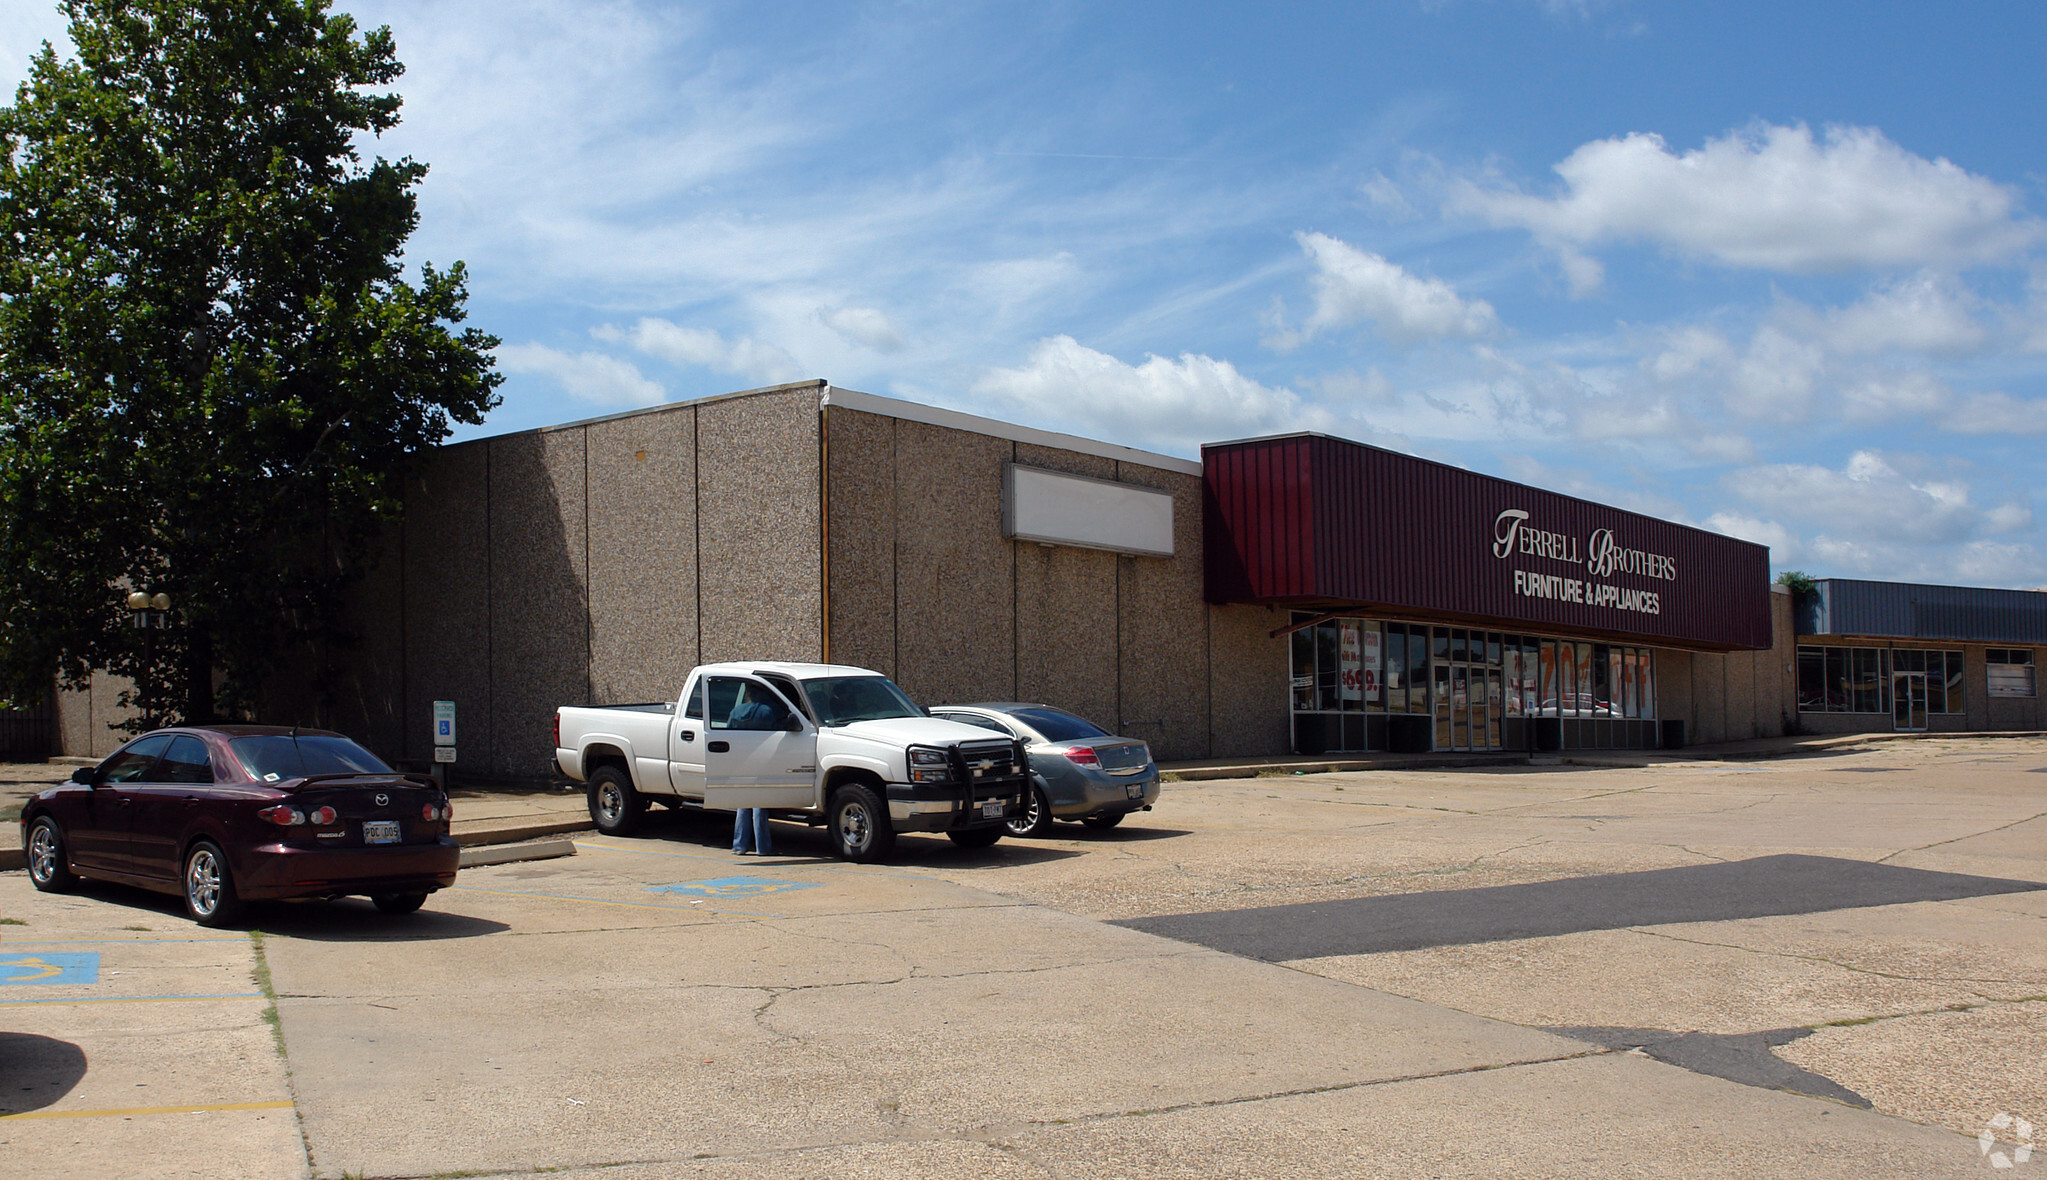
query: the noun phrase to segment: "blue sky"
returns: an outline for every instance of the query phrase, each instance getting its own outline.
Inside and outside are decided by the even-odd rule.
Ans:
[[[2047,436],[2047,241],[2042,9],[2022,4],[1673,4],[1492,0],[1287,5],[364,3],[338,5],[397,36],[406,124],[370,150],[431,163],[410,259],[470,264],[472,322],[503,337],[504,404],[477,435],[806,377],[1191,457],[1203,441],[1313,428],[1767,542],[1778,565],[1814,574],[2047,587],[2047,550],[2037,517]],[[31,2],[0,13],[0,79],[11,91],[36,40],[62,36],[56,15]]]

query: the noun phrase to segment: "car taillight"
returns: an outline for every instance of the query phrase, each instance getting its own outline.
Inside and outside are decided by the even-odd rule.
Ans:
[[[452,818],[452,809],[450,804],[441,804],[427,803],[422,806],[422,819],[429,822]]]
[[[1085,746],[1070,746],[1057,751],[1076,765],[1091,767],[1099,767],[1099,757],[1093,748]]]
[[[556,747],[560,749],[560,715],[558,711],[554,716],[553,721],[553,742]]]
[[[329,825],[338,821],[338,813],[333,806],[323,806],[310,813],[309,820],[316,825]]]
[[[302,825],[306,822],[306,815],[297,809],[281,803],[261,810],[257,813],[259,817],[274,824],[287,827]]]

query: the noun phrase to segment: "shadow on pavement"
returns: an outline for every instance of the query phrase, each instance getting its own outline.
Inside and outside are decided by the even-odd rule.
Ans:
[[[358,942],[398,942],[431,941],[485,936],[510,929],[506,923],[434,910],[436,896],[429,896],[426,907],[409,915],[387,915],[377,911],[369,901],[359,898],[344,898],[329,902],[269,903],[252,907],[247,925],[267,933],[311,941]]]
[[[1654,1029],[1602,1027],[1552,1027],[1549,1031],[1617,1050],[1639,1049],[1647,1056],[1697,1073],[1760,1088],[1778,1090],[1832,1100],[1863,1109],[1873,1109],[1869,1099],[1828,1079],[1778,1058],[1771,1049],[1812,1034],[1811,1028],[1791,1028],[1744,1034],[1681,1033]]]
[[[0,1116],[23,1113],[50,1106],[61,1099],[75,1087],[87,1072],[87,1059],[83,1050],[73,1043],[35,1034],[0,1032],[0,1079],[4,1079],[4,1087],[0,1087]]]
[[[942,833],[900,833],[890,863],[909,866],[982,867],[1041,863],[1085,855],[1082,851],[1050,847],[1006,835],[995,845],[981,850],[956,846]],[[733,813],[676,809],[647,814],[635,836],[690,844],[729,853],[733,834]],[[832,850],[831,839],[824,829],[777,820],[770,831],[775,848],[764,863],[844,863]],[[1062,825],[1061,836],[1075,835],[1109,841],[1153,837],[1143,829],[1096,831]],[[735,863],[751,863],[755,857],[735,857]]]
[[[1126,919],[1116,924],[1265,961],[1406,950],[1562,935],[1594,930],[1741,919],[2044,890],[2047,884],[1931,871],[1838,858],[1785,854],[1733,862],[1476,889],[1414,893],[1215,912]]]

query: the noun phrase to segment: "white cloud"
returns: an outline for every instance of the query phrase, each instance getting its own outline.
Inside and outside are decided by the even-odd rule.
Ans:
[[[1838,539],[1928,545],[1968,541],[1993,523],[2000,532],[2013,528],[2014,512],[2031,510],[2006,506],[1995,520],[1970,498],[1970,486],[1948,473],[1913,471],[1923,464],[1872,450],[1856,451],[1841,470],[1806,464],[1781,464],[1748,467],[1730,474],[1725,481],[1732,492],[1777,519],[1807,522]]]
[[[2038,585],[2047,574],[2047,562],[2032,544],[2008,538],[2034,530],[2032,506],[2021,497],[1985,507],[1974,502],[1968,484],[1924,457],[1859,451],[1839,470],[1812,465],[1786,464],[1751,467],[1730,474],[1725,482],[1733,492],[1760,510],[1759,516],[1733,510],[1716,513],[1705,522],[1710,528],[1770,545],[1776,564],[1807,564],[1815,571],[1887,580],[1986,585]]]
[[[896,352],[904,346],[901,336],[887,316],[879,310],[870,308],[838,308],[821,314],[824,323],[849,343],[860,344],[880,352]]]
[[[1500,327],[1494,309],[1483,300],[1464,300],[1451,285],[1439,279],[1418,277],[1377,254],[1363,251],[1324,233],[1302,232],[1294,235],[1315,268],[1310,280],[1315,307],[1298,332],[1279,331],[1267,340],[1273,348],[1293,348],[1324,331],[1370,321],[1384,338],[1397,344],[1449,337],[1476,338],[1492,335]]]
[[[1980,348],[1989,339],[1989,330],[1971,314],[1979,301],[1952,276],[1924,272],[1879,288],[1854,304],[1827,312],[1811,329],[1837,351],[1846,354],[1874,354],[1893,351],[1932,353],[1963,353]],[[1785,316],[1797,316],[1801,310],[1787,304]]]
[[[2035,436],[2047,433],[2047,398],[2017,398],[2002,392],[1987,392],[1964,395],[1939,423],[1945,430],[1965,434]]]
[[[1921,371],[1872,374],[1863,380],[1844,386],[1841,392],[1842,413],[1849,422],[1884,422],[1908,415],[1935,415],[1946,409],[1953,400],[1952,392],[1946,383],[1934,375]]]
[[[1003,401],[1042,419],[1048,417],[1081,423],[1104,438],[1145,440],[1141,445],[1191,452],[1202,442],[1281,431],[1337,429],[1340,420],[1323,408],[1309,404],[1289,389],[1268,387],[1243,375],[1230,362],[1196,354],[1184,354],[1175,360],[1153,355],[1135,366],[1062,335],[1038,341],[1024,366],[991,370],[973,385],[973,394]]]
[[[1773,325],[1765,325],[1754,334],[1744,355],[1735,363],[1727,382],[1728,404],[1739,413],[1749,418],[1787,422],[1801,421],[1809,417],[1827,357],[1819,345],[1791,334]]]
[[[743,336],[729,340],[714,330],[683,327],[664,319],[643,316],[628,331],[608,324],[592,330],[595,337],[606,341],[627,343],[638,351],[676,365],[701,367],[767,383],[777,383],[797,380],[804,376],[801,367],[789,353],[774,345]]]
[[[1728,266],[1800,273],[2012,262],[2039,237],[2039,224],[2021,214],[2012,190],[1941,159],[1929,160],[1903,149],[1874,128],[1828,127],[1817,141],[1808,127],[1763,124],[1676,154],[1659,135],[1638,133],[1586,143],[1554,167],[1566,189],[1555,197],[1466,183],[1453,192],[1452,205],[1502,225],[1524,227],[1560,251],[1576,285],[1596,283],[1596,271],[1580,250],[1613,242],[1640,241]]]
[[[1770,550],[1773,563],[1781,565],[1799,560],[1802,553],[1802,547],[1790,531],[1779,523],[1735,512],[1719,512],[1711,515],[1704,522],[1704,527],[1723,534],[1767,546]]]
[[[602,406],[642,406],[660,403],[665,397],[664,387],[644,377],[632,363],[596,352],[568,353],[540,344],[500,345],[495,354],[498,366],[510,374],[540,374],[550,378],[573,397]]]

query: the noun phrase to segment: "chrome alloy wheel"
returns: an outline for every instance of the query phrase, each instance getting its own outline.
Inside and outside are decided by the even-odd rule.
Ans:
[[[597,802],[600,820],[607,826],[615,826],[620,823],[626,811],[626,802],[623,788],[616,781],[606,780],[599,787]]]
[[[1011,834],[1019,836],[1035,835],[1039,832],[1044,821],[1045,800],[1041,793],[1035,789],[1026,790],[1024,801],[1017,813],[1007,818],[1004,825]]]
[[[221,866],[212,848],[202,846],[194,851],[187,863],[185,886],[188,903],[194,915],[202,918],[212,916],[218,908],[221,897]]]
[[[59,869],[58,858],[60,854],[56,830],[51,823],[39,823],[32,829],[27,852],[28,866],[32,881],[39,886],[46,886],[54,880]]]
[[[860,855],[868,849],[874,837],[874,818],[864,803],[856,800],[846,802],[838,811],[837,834],[841,846],[851,855]]]

